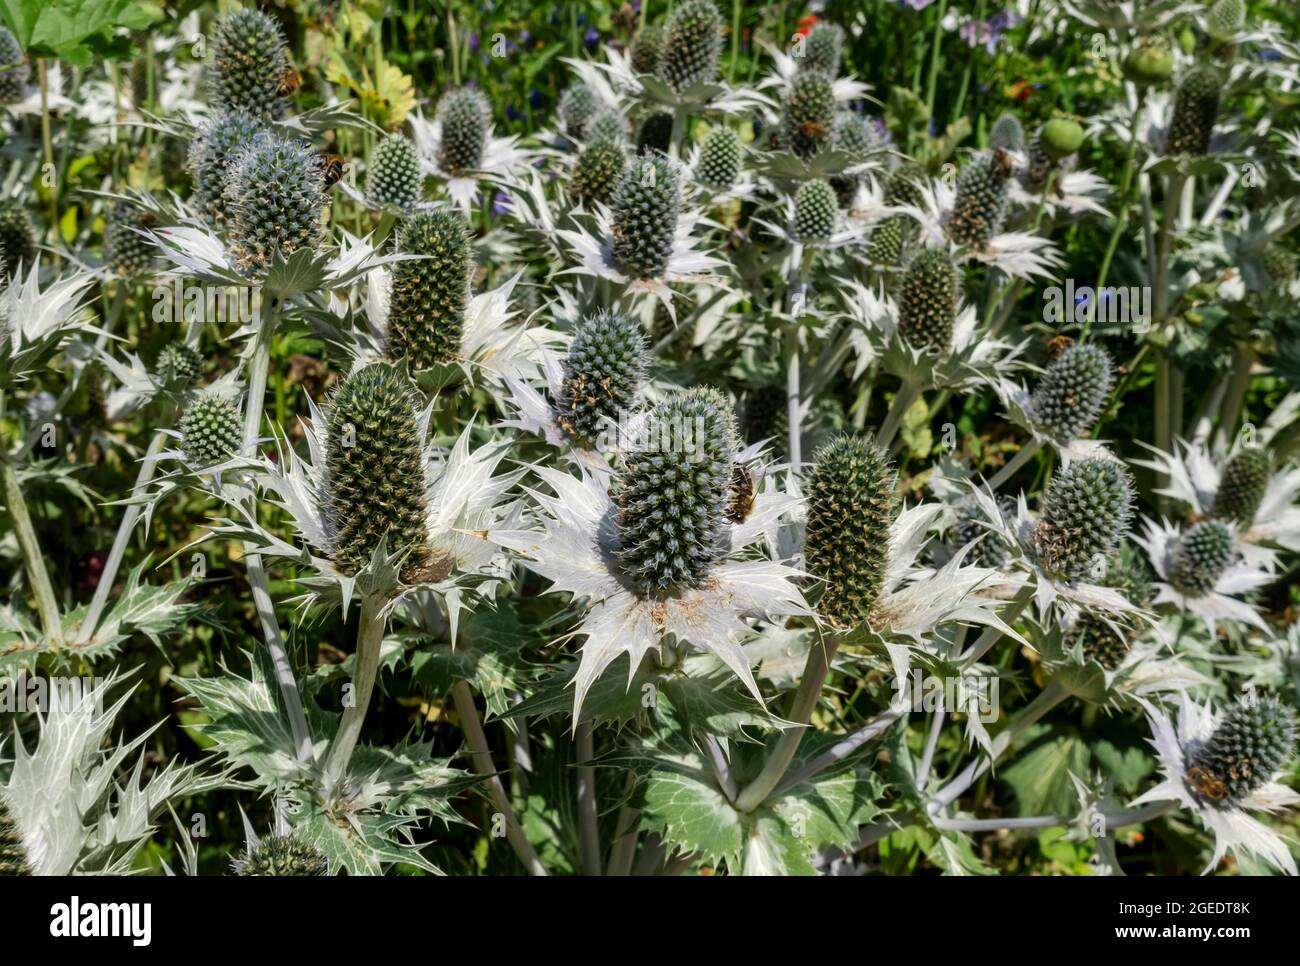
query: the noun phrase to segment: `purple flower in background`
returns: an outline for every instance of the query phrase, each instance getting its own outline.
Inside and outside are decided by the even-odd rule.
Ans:
[[[471,33],[468,38],[467,43],[470,51],[476,53],[480,50],[480,41],[477,33]]]
[[[529,102],[531,107],[535,109],[540,108],[544,103],[544,98],[541,92],[535,88],[529,90]]]
[[[497,216],[502,216],[507,214],[511,211],[512,205],[510,197],[506,193],[498,191],[494,196],[492,204],[492,213]]]
[[[589,27],[584,36],[585,43],[588,48],[593,48],[598,44],[600,37],[599,33],[595,27]]]
[[[516,108],[512,105],[508,105],[506,109],[507,118],[511,121],[517,121],[523,119],[524,115]]]
[[[874,130],[877,137],[884,143],[892,143],[893,138],[892,133],[881,117],[870,117],[869,122]]]
[[[969,20],[959,28],[959,35],[969,46],[974,47],[983,44],[989,54],[993,54],[1005,31],[1020,21],[1018,15],[1009,11],[1003,11],[984,21]]]
[[[525,29],[522,32],[519,39],[519,44],[521,47],[526,46],[531,42],[532,38],[531,32]]]

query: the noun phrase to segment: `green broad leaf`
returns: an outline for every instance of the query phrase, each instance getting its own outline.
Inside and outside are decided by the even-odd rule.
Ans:
[[[738,682],[734,675],[710,657],[688,659],[682,672],[666,676],[660,680],[656,710],[684,730],[734,738],[744,737],[744,728],[754,728],[772,730],[777,727],[777,720],[757,704]]]
[[[522,653],[535,633],[533,627],[523,622],[515,608],[505,605],[495,608],[484,608],[466,617],[462,623],[456,647],[441,642],[421,645],[411,657],[411,665],[418,683],[432,692],[447,693],[459,679],[470,682],[475,692],[483,696],[490,716],[500,717],[508,713],[510,695],[520,691],[533,674]]]
[[[1107,776],[1113,780],[1117,789],[1126,795],[1135,795],[1144,782],[1155,770],[1155,761],[1143,748],[1137,746],[1121,749],[1107,740],[1103,739],[1092,743],[1091,752],[1096,762]]]
[[[129,0],[0,0],[0,16],[23,48],[30,56],[60,58],[78,66],[88,66],[96,53],[104,54],[112,42],[112,34],[119,28],[137,31],[147,29],[162,13],[156,8]]]
[[[647,719],[649,711],[658,699],[661,672],[650,658],[645,661],[629,683],[627,674],[628,658],[622,654],[595,683],[585,698],[577,723],[591,723],[620,726]],[[542,718],[572,715],[575,694],[571,684],[576,665],[572,665],[544,679],[538,688],[523,701],[509,709],[503,717],[524,716]]]
[[[343,868],[351,875],[380,876],[388,868],[399,863],[406,863],[433,874],[441,874],[420,852],[418,845],[411,841],[411,818],[405,815],[380,812],[352,812],[342,816],[334,814],[321,806],[316,797],[302,790],[297,789],[285,796],[289,800],[296,799],[297,809],[289,818],[295,832],[306,842],[318,849],[327,859],[331,874]]]
[[[1078,736],[1068,735],[1052,736],[1051,726],[1039,725],[1027,732],[1022,751],[1010,766],[1002,770],[999,776],[1012,790],[1016,797],[1020,814],[1030,815],[1047,814],[1070,815],[1077,808],[1077,795],[1071,780],[1071,772],[1078,777],[1087,774],[1091,757],[1087,746]]]

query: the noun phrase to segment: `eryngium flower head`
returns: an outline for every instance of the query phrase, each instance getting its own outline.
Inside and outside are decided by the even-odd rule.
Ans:
[[[808,503],[805,542],[805,565],[809,575],[822,581],[825,588],[817,608],[821,616],[836,626],[851,627],[867,621],[880,593],[886,572],[889,532],[896,504],[894,489],[896,474],[886,455],[871,439],[845,436],[833,440],[818,451],[807,485]]]
[[[304,142],[264,131],[255,135],[242,149],[227,178],[225,192],[231,251],[242,271],[252,271],[269,266],[276,251],[285,257],[301,249],[316,250],[322,238],[321,216],[326,200],[322,159]]]
[[[260,123],[247,113],[240,111],[217,114],[201,127],[190,145],[188,156],[188,164],[193,184],[193,202],[208,225],[220,233],[226,231],[228,220],[228,207],[225,194],[226,179],[243,146],[253,138],[261,128]]]
[[[1206,30],[1212,38],[1220,42],[1231,40],[1245,27],[1247,12],[1245,0],[1218,0],[1211,7],[1206,18]]]
[[[274,118],[280,114],[283,102],[282,87],[289,65],[284,38],[278,23],[268,15],[252,8],[245,8],[219,19],[212,29],[209,79],[211,98],[218,108],[228,111],[242,111],[259,118]]]
[[[636,74],[656,74],[663,51],[664,39],[663,30],[660,26],[647,25],[637,32],[631,44],[631,67]]]
[[[629,136],[629,126],[627,120],[621,112],[615,108],[602,108],[595,113],[587,125],[585,134],[586,140],[590,143],[605,141],[621,144],[627,141]]]
[[[460,355],[466,309],[469,303],[472,263],[467,222],[463,215],[452,209],[439,208],[417,212],[404,223],[398,234],[397,248],[400,253],[426,257],[398,262],[393,271],[388,324],[388,355],[392,358],[406,357],[414,370],[427,369],[454,362]]]
[[[0,251],[3,255],[5,271],[10,275],[17,274],[19,267],[30,268],[37,258],[37,248],[35,232],[31,222],[22,204],[13,199],[2,199],[0,203]]]
[[[477,169],[481,163],[491,121],[491,108],[484,94],[476,88],[460,88],[444,94],[438,105],[437,118],[441,126],[438,160],[441,169],[450,174]]]
[[[1084,661],[1095,661],[1106,670],[1113,671],[1121,666],[1131,650],[1130,642],[1107,621],[1090,613],[1084,613],[1065,635],[1064,646],[1071,651],[1078,645]]]
[[[1131,635],[1123,632],[1135,630],[1135,621],[1129,616],[1117,616],[1108,621],[1090,612],[1084,612],[1065,635],[1064,644],[1069,651],[1078,645],[1085,661],[1094,660],[1106,670],[1114,671],[1123,663],[1131,649]],[[1099,582],[1103,586],[1118,590],[1129,602],[1142,609],[1149,609],[1153,592],[1152,575],[1143,558],[1126,546],[1107,561],[1105,575]]]
[[[839,74],[843,50],[844,32],[837,24],[821,21],[814,25],[804,39],[802,54],[798,64],[804,69],[817,70],[834,77]]]
[[[1212,504],[1211,515],[1216,518],[1232,522],[1242,527],[1249,527],[1253,521],[1265,494],[1273,472],[1272,459],[1268,449],[1256,446],[1249,446],[1241,449],[1228,460],[1222,472],[1219,485]]]
[[[698,167],[699,178],[705,184],[716,189],[728,189],[735,185],[740,173],[741,157],[741,145],[739,135],[729,127],[717,126],[711,130],[701,145]]]
[[[149,274],[156,262],[156,248],[142,232],[156,226],[156,220],[152,213],[136,209],[120,202],[114,208],[107,220],[104,231],[104,256],[107,267],[120,277],[133,278]]]
[[[19,831],[2,797],[0,797],[0,877],[28,876],[32,874]]]
[[[1124,467],[1112,459],[1091,458],[1074,463],[1054,479],[1042,501],[1042,515],[1034,531],[1034,542],[1042,568],[1055,577],[1070,580],[1088,577],[1100,570],[1125,536],[1130,524],[1133,496],[1131,478]]]
[[[794,235],[801,242],[823,242],[829,240],[834,230],[838,207],[835,192],[828,182],[820,180],[809,180],[802,183],[796,193],[794,201]]]
[[[1094,425],[1101,414],[1112,386],[1112,364],[1108,352],[1094,344],[1080,344],[1066,349],[1044,373],[1030,399],[1032,416],[1038,428],[1060,442],[1068,442],[1077,438]]]
[[[954,207],[948,218],[947,232],[954,243],[978,250],[983,250],[1000,226],[1006,205],[1009,178],[1013,169],[1009,155],[998,149],[975,156],[964,168],[958,180]]]
[[[732,451],[735,445],[736,431],[731,407],[716,389],[692,388],[658,405],[647,418],[645,445],[629,450],[612,490],[621,545],[619,556],[622,571],[641,596],[665,595],[677,590],[700,587],[707,579],[711,566],[722,554],[720,538],[729,499]]]
[[[636,159],[625,171],[613,202],[612,239],[612,253],[616,264],[625,274],[634,279],[648,279],[662,276],[668,265],[676,232],[681,200],[677,173],[666,157],[655,154]]]
[[[1178,540],[1173,550],[1169,570],[1169,584],[1186,597],[1201,597],[1211,592],[1222,574],[1232,561],[1236,553],[1234,533],[1222,521],[1210,519],[1192,525]]]
[[[793,153],[804,159],[811,158],[826,146],[831,136],[835,114],[836,104],[831,76],[818,70],[802,70],[791,81],[784,108],[781,127],[785,142]]]
[[[1298,733],[1294,711],[1272,695],[1252,695],[1243,696],[1225,712],[1221,721],[1209,739],[1189,754],[1183,781],[1200,798],[1210,804],[1230,806],[1240,801],[1273,779],[1282,769],[1293,753]]]
[[[576,200],[584,202],[597,202],[607,205],[611,204],[616,194],[619,183],[627,164],[627,156],[621,144],[611,140],[597,140],[588,144],[578,153],[570,178],[570,192]]]
[[[13,34],[6,27],[0,27],[0,104],[12,104],[25,100],[30,70],[23,51]]]
[[[673,9],[665,24],[663,44],[657,70],[658,76],[675,91],[679,93],[698,83],[713,83],[717,78],[724,31],[723,18],[712,0],[686,0]]]
[[[584,138],[587,125],[596,113],[598,105],[596,98],[590,87],[579,81],[565,89],[558,102],[557,111],[563,131],[571,137],[578,139]]]
[[[187,462],[198,467],[212,467],[226,462],[238,453],[242,444],[242,419],[236,402],[228,396],[212,394],[196,396],[188,405],[178,421],[177,429],[182,439],[182,449]]]
[[[907,219],[903,216],[892,216],[877,223],[871,234],[868,258],[872,264],[881,267],[891,267],[897,265],[902,253],[907,226]]]
[[[879,137],[870,121],[863,116],[848,110],[841,110],[834,115],[831,137],[831,148],[849,154],[856,162],[865,159],[867,155],[879,146]]]
[[[1219,109],[1220,94],[1224,84],[1223,75],[1214,65],[1196,65],[1185,74],[1176,93],[1172,115],[1166,135],[1164,150],[1165,155],[1179,155],[1200,156],[1206,154]]]
[[[989,148],[1009,152],[1019,152],[1025,149],[1025,136],[1023,127],[1020,121],[1013,113],[1002,113],[995,121],[989,132]]]
[[[912,260],[900,283],[898,328],[905,341],[917,348],[933,348],[943,352],[951,346],[957,307],[960,296],[960,278],[948,252],[940,249],[924,249]]]
[[[1270,243],[1264,250],[1261,257],[1262,264],[1272,283],[1276,288],[1287,288],[1297,275],[1297,259],[1294,253],[1279,243]]]
[[[232,861],[233,874],[239,876],[324,876],[328,874],[327,858],[314,847],[289,834],[269,836],[260,840],[257,845]]]
[[[350,575],[364,568],[384,541],[388,554],[409,551],[402,570],[406,576],[422,568],[427,558],[427,506],[424,450],[418,420],[418,397],[408,376],[395,365],[380,362],[367,365],[349,376],[334,395],[326,411],[324,491],[322,495],[323,513],[331,539],[331,558],[338,570]]]
[[[402,209],[412,208],[420,199],[423,179],[420,171],[416,148],[410,139],[400,134],[393,134],[379,141],[374,148],[367,178],[367,194],[374,203]]]
[[[564,364],[561,394],[556,406],[556,423],[579,443],[591,444],[605,432],[610,422],[617,423],[620,411],[629,411],[644,374],[647,360],[646,340],[640,321],[623,315],[602,312],[579,321]]]
[[[644,116],[637,134],[637,154],[644,154],[656,152],[667,153],[670,149],[672,138],[673,119],[670,113],[662,111],[656,111]]]
[[[202,358],[196,350],[183,343],[174,343],[164,346],[158,356],[154,368],[156,377],[166,386],[176,389],[188,389],[196,383],[202,374]]]

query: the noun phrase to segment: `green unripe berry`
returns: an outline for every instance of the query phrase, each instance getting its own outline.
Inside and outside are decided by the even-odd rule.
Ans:
[[[1044,150],[1054,159],[1058,161],[1076,153],[1083,143],[1084,131],[1082,126],[1076,119],[1067,117],[1056,117],[1044,124],[1041,130],[1041,143]]]
[[[1165,83],[1172,76],[1175,65],[1173,55],[1166,42],[1152,39],[1141,43],[1128,53],[1123,63],[1123,71],[1126,78],[1140,86],[1155,86]]]
[[[1218,520],[1211,519],[1194,524],[1178,539],[1172,551],[1168,575],[1170,585],[1181,594],[1191,598],[1201,597],[1213,591],[1219,579],[1233,560],[1236,552],[1234,535],[1229,527]]]
[[[237,455],[242,445],[242,418],[235,400],[223,395],[205,394],[194,398],[186,408],[177,424],[177,428],[182,440],[182,449],[187,462],[199,468],[205,468],[223,464]]]
[[[469,306],[472,265],[468,225],[464,216],[455,210],[438,208],[418,211],[405,221],[398,233],[397,252],[424,257],[396,262],[391,288],[388,330],[388,356],[394,359],[405,357],[413,370],[423,370],[455,362],[460,357],[466,311]]]

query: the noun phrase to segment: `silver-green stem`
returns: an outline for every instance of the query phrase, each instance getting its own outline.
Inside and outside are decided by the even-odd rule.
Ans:
[[[791,465],[797,467],[802,464],[802,407],[800,387],[800,353],[797,330],[793,328],[787,336],[786,387],[788,431],[788,454]]]
[[[920,387],[911,381],[904,381],[900,387],[893,400],[878,434],[876,442],[882,448],[888,448],[892,442],[907,412],[920,394]]]
[[[23,557],[29,583],[35,597],[45,637],[55,650],[63,644],[62,620],[56,597],[14,465],[0,446],[0,475],[3,479],[4,498]]]
[[[1219,425],[1219,434],[1224,443],[1230,443],[1243,409],[1244,399],[1252,377],[1254,365],[1259,355],[1250,343],[1242,342],[1237,345],[1234,357],[1234,365],[1226,391]]]
[[[889,708],[842,738],[827,750],[796,770],[789,772],[776,788],[775,794],[779,795],[804,783],[848,757],[868,742],[878,737],[910,709],[901,697]]]
[[[463,679],[453,686],[452,695],[456,710],[471,750],[471,763],[476,773],[486,777],[489,797],[494,807],[504,817],[507,839],[519,861],[534,876],[544,876],[548,874],[526,836],[510,803],[504,786],[494,766],[492,755],[470,686]]]
[[[1016,455],[1002,467],[988,483],[989,490],[995,493],[1004,484],[1026,463],[1038,452],[1042,445],[1042,441],[1039,437],[1035,437],[1020,448]]]
[[[598,876],[602,874],[595,781],[595,771],[590,763],[594,757],[594,742],[593,727],[590,722],[581,722],[576,726],[574,738],[577,769],[577,795],[579,816],[581,857],[585,876]]]
[[[385,598],[379,595],[364,595],[362,603],[351,683],[351,703],[345,707],[336,733],[329,746],[323,770],[326,789],[336,789],[349,764],[363,727],[377,677],[383,638],[386,629]]]

